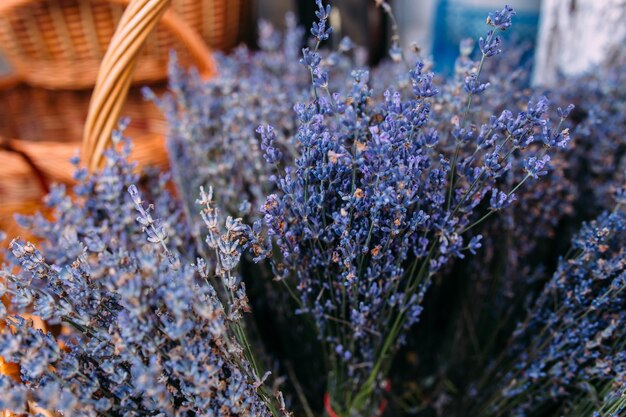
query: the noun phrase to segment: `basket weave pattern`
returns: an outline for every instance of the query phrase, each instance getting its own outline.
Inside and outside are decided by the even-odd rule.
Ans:
[[[92,88],[95,83],[101,61],[129,0],[1,0],[0,5],[0,46],[14,70],[22,79],[30,84],[51,88],[75,89],[80,88]],[[186,27],[199,35],[210,48],[225,50],[232,48],[238,39],[242,14],[248,0],[173,0],[170,8]],[[165,79],[167,73],[168,51],[176,49],[183,63],[190,62],[189,54],[173,36],[165,20],[146,41],[133,74],[133,83],[149,83]]]

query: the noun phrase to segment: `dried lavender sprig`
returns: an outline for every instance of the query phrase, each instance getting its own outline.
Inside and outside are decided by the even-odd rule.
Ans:
[[[150,213],[153,207],[149,205],[147,209],[143,207],[143,202],[136,186],[133,184],[129,186],[128,191],[135,205],[136,209],[139,213],[139,217],[137,217],[137,222],[141,224],[143,229],[147,235],[147,240],[152,243],[159,244],[163,249],[170,263],[174,269],[180,268],[180,261],[176,255],[168,249],[166,242],[167,238],[167,234],[159,219],[154,220]]]
[[[466,105],[460,124],[460,128],[463,129],[467,120],[474,95],[478,95],[485,91],[489,84],[480,84],[480,78],[486,58],[497,55],[502,52],[497,48],[501,41],[499,36],[497,36],[495,30],[504,30],[511,26],[511,18],[515,15],[515,11],[507,5],[502,11],[497,11],[489,14],[487,21],[488,25],[494,27],[494,30],[489,30],[485,40],[481,37],[479,42],[481,53],[481,58],[475,73],[470,73],[465,80],[465,89],[468,94]],[[450,176],[447,207],[449,208],[452,200],[452,192],[456,181],[455,172],[458,158],[461,147],[461,142],[457,141],[457,143],[451,163],[451,171]]]

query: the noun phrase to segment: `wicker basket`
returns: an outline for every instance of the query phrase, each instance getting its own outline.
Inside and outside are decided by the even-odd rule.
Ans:
[[[0,115],[0,136],[10,148],[28,155],[49,182],[59,181],[66,182],[71,181],[73,170],[69,159],[77,154],[81,146],[81,140],[92,92],[87,90],[73,91],[55,91],[31,87],[20,82],[11,86],[0,89],[0,101],[3,105],[3,111]],[[160,146],[167,131],[167,125],[160,110],[152,103],[144,100],[139,87],[134,87],[121,110],[122,115],[130,118],[130,124],[125,134],[133,139],[134,147],[134,158],[141,164],[154,163],[158,165],[164,164],[166,160],[165,150]],[[0,179],[8,176],[5,172],[9,167],[0,164]],[[163,84],[150,86],[159,93],[166,88]]]
[[[29,84],[50,88],[71,89],[92,88],[105,52],[129,0],[0,0],[0,47],[16,73]],[[180,47],[181,31],[193,33],[211,48],[227,50],[237,43],[246,4],[251,0],[172,0],[170,12],[163,16],[160,27],[147,39],[133,75],[133,82],[146,83],[165,80],[167,73],[168,50],[177,49],[183,63],[206,52],[197,42]]]
[[[47,190],[47,185],[53,182],[70,182],[75,169],[69,161],[78,151],[81,146],[81,138],[89,122],[91,96],[101,99],[108,94],[102,94],[102,88],[91,90],[53,90],[25,85],[19,75],[0,80],[0,102],[4,108],[0,116],[0,223],[0,230],[6,231],[9,236],[14,236],[17,230],[13,218],[13,213],[29,214],[41,208],[41,197]],[[131,118],[131,124],[126,133],[134,139],[134,150],[132,158],[139,162],[139,166],[167,164],[167,157],[163,144],[167,126],[162,115],[155,105],[144,101],[138,89],[134,87],[127,99],[133,72],[142,68],[134,62],[144,60],[145,54],[139,52],[145,43],[150,43],[150,35],[158,20],[163,29],[173,34],[181,49],[191,51],[188,55],[207,77],[216,71],[210,52],[199,36],[191,30],[171,11],[165,12],[168,1],[152,2],[161,5],[148,15],[153,20],[134,26],[139,21],[133,11],[140,11],[149,1],[137,0],[127,9],[125,27],[129,30],[116,32],[118,49],[123,53],[111,55],[108,51],[103,57],[102,86],[117,94],[113,107],[101,108],[90,113],[106,121],[92,123],[90,131],[96,126],[102,134],[110,136],[112,129],[116,127],[120,114]],[[107,84],[110,76],[123,76]],[[39,8],[39,0],[28,1]],[[153,86],[157,91],[163,87],[162,83]],[[129,39],[136,39],[134,45]],[[125,69],[121,74],[119,68]],[[128,66],[121,65],[133,62]]]

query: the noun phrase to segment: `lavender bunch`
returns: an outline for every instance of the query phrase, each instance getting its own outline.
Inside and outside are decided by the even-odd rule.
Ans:
[[[67,415],[204,415],[263,416],[281,415],[273,395],[262,386],[266,376],[261,376],[247,346],[241,316],[249,310],[245,289],[233,271],[246,244],[248,231],[239,219],[227,219],[224,226],[218,214],[211,210],[211,199],[205,195],[201,201],[209,230],[208,247],[215,250],[214,262],[200,258],[193,264],[189,261],[191,250],[186,250],[185,240],[169,234],[180,220],[180,211],[163,188],[156,188],[155,201],[172,202],[171,206],[145,206],[134,182],[138,179],[125,159],[127,150],[120,153],[110,150],[103,171],[90,177],[79,171],[80,182],[75,190],[81,200],[73,201],[56,190],[47,200],[57,208],[57,221],[47,221],[38,216],[30,220],[43,235],[49,237],[43,253],[30,243],[14,240],[10,246],[11,263],[3,269],[0,293],[11,296],[11,314],[3,310],[2,319],[11,331],[0,333],[0,356],[21,366],[21,383],[0,376],[3,392],[0,408],[37,415],[38,410],[26,404]],[[18,314],[30,312],[52,323],[62,323],[67,330],[57,340],[50,334],[33,329],[32,324]],[[216,289],[225,288],[229,298],[224,302]],[[170,216],[156,217],[165,211]]]
[[[347,415],[373,415],[394,351],[403,343],[405,331],[418,321],[422,308],[422,301],[434,274],[453,259],[475,252],[480,246],[480,234],[467,239],[467,232],[515,201],[515,192],[526,183],[546,174],[549,169],[549,150],[564,147],[567,141],[559,126],[553,128],[547,116],[548,102],[545,98],[529,102],[526,109],[518,113],[503,111],[478,127],[467,123],[472,101],[489,87],[479,79],[484,60],[499,53],[500,40],[496,32],[508,28],[514,12],[507,7],[490,15],[489,23],[492,28],[481,42],[482,63],[465,79],[467,98],[463,114],[456,117],[451,126],[438,130],[428,125],[434,98],[440,92],[433,84],[433,74],[424,72],[420,62],[408,73],[413,87],[409,97],[396,90],[386,90],[382,104],[373,101],[366,71],[353,71],[353,88],[344,96],[329,91],[327,72],[318,66],[321,59],[316,47],[329,36],[325,25],[330,10],[318,1],[317,22],[311,32],[316,41],[314,49],[304,48],[302,62],[309,70],[315,94],[313,102],[296,104],[299,123],[296,135],[299,153],[294,165],[285,167],[276,182],[278,192],[269,196],[263,206],[264,221],[271,241],[258,240],[254,245],[256,252],[271,257],[275,275],[297,298],[300,312],[313,316],[326,350],[330,374],[328,391],[338,412]],[[522,172],[521,179],[511,188],[502,188],[503,179],[515,168]],[[521,166],[512,164],[513,155],[523,162]],[[274,156],[266,151],[266,160],[273,162]]]
[[[501,109],[525,106],[528,94],[547,94],[558,103],[575,103],[568,116],[562,126],[571,137],[571,143],[559,159],[554,160],[550,171],[531,187],[522,187],[517,191],[518,203],[473,231],[482,235],[481,248],[476,256],[449,266],[429,293],[420,325],[410,336],[404,361],[396,366],[397,377],[394,386],[404,383],[404,395],[417,406],[455,415],[467,412],[468,396],[476,395],[472,381],[483,377],[486,367],[504,348],[518,321],[524,320],[558,263],[558,257],[565,253],[573,236],[580,228],[581,222],[592,220],[604,210],[611,210],[614,205],[610,195],[623,184],[624,139],[619,132],[623,129],[624,65],[599,68],[592,73],[572,79],[563,79],[559,86],[550,90],[529,87],[522,82],[528,78],[515,56],[497,56],[493,66],[489,60],[483,71],[491,85],[475,102],[484,102]],[[462,107],[462,96],[460,88],[471,52],[469,46],[464,45],[457,79],[444,85],[437,105],[442,110],[430,116],[445,126],[448,113]],[[483,108],[474,106],[470,114],[471,123],[479,123],[490,118],[490,113]],[[509,174],[501,179],[512,186],[524,177]],[[512,164],[521,164],[524,160],[513,158]],[[588,409],[588,416],[597,408],[597,404]],[[493,72],[504,67],[504,74]]]
[[[494,363],[491,372],[484,375],[485,382],[493,372],[498,382],[493,390],[477,389],[481,398],[488,398],[481,406],[483,415],[534,415],[551,405],[561,414],[574,415],[574,409],[582,415],[590,415],[591,411],[600,409],[606,416],[617,416],[625,410],[623,401],[618,401],[626,386],[626,325],[626,301],[623,294],[626,287],[626,214],[623,209],[623,196],[621,202],[613,212],[600,215],[595,221],[585,224],[573,240],[570,254],[561,260],[555,273],[546,284],[532,309],[528,312],[526,320],[520,323],[513,336],[505,357]],[[509,371],[504,371],[507,358],[512,365]],[[492,397],[482,397],[488,392],[492,392]],[[586,407],[588,414],[582,412]]]

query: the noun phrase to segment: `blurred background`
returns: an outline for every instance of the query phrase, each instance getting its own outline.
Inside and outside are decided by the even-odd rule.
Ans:
[[[124,9],[123,2],[116,0],[0,0],[0,213],[0,228],[12,233],[12,212],[30,213],[41,208],[41,198],[55,182],[70,183],[75,168],[68,160],[78,152],[91,95],[102,58]],[[211,51],[229,52],[242,42],[254,49],[258,22],[261,18],[282,29],[286,13],[293,12],[302,26],[309,27],[314,18],[315,0],[172,0],[168,18],[162,20],[147,41],[133,77],[133,87],[122,112],[133,119],[126,133],[135,140],[134,158],[142,165],[164,166],[168,163],[162,141],[167,129],[159,110],[142,98],[141,87],[147,84],[157,92],[164,91],[167,80],[168,50],[175,49],[184,65],[199,65],[211,62]],[[626,54],[626,0],[507,0],[517,11],[512,29],[506,33],[507,41],[526,44],[525,60],[533,65],[533,83],[549,86],[562,74],[571,75],[581,73]],[[459,51],[459,42],[466,37],[477,38],[484,30],[484,15],[503,6],[504,0],[387,0],[393,7],[403,47],[418,46],[424,56],[433,57],[436,73],[449,75]],[[375,65],[387,56],[392,22],[378,5],[379,0],[335,0],[331,22],[335,30],[331,45],[347,35],[366,51],[369,65]]]
[[[484,15],[507,4],[515,8],[514,29],[508,33],[508,40],[528,45],[530,58],[534,58],[534,83],[551,84],[559,73],[570,75],[579,74],[606,60],[615,60],[625,53],[626,25],[626,0],[390,0],[400,31],[403,47],[417,44],[426,56],[431,55],[440,74],[449,74],[459,51],[459,41],[469,37],[475,39],[484,32]],[[338,29],[340,36],[348,36],[358,44],[366,47],[370,54],[370,64],[375,64],[385,55],[388,39],[389,23],[374,0],[337,0],[332,3],[337,6],[338,12],[334,17],[334,26]],[[296,11],[304,25],[313,19],[313,1],[299,0],[257,0],[257,15],[279,27],[283,24],[283,15],[289,11]]]

